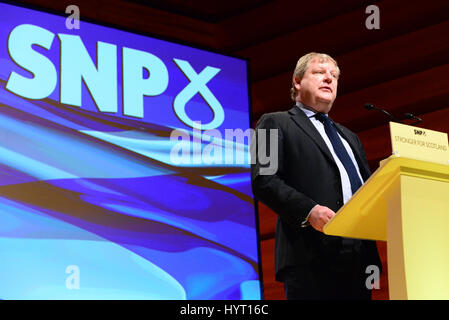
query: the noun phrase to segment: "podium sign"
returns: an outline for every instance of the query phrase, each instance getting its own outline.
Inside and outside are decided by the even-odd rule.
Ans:
[[[440,132],[416,127],[393,122],[390,122],[390,130],[393,154],[397,156],[427,161],[443,163],[445,164],[449,163],[449,154],[448,137],[447,133]]]

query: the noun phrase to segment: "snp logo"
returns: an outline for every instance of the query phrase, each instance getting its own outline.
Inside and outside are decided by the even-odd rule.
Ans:
[[[426,132],[423,130],[414,129],[414,134],[417,135],[426,136]]]
[[[13,71],[9,76],[6,86],[8,91],[25,98],[38,100],[46,98],[54,92],[59,83],[59,102],[68,105],[82,107],[82,83],[86,86],[99,112],[119,113],[119,100],[122,100],[122,115],[139,118],[144,118],[144,97],[153,97],[163,94],[167,89],[169,82],[169,73],[166,63],[154,54],[144,51],[126,47],[118,48],[115,44],[97,41],[96,50],[96,65],[92,60],[80,36],[60,33],[56,34],[44,28],[30,24],[22,24],[14,28],[9,34],[7,45],[9,55],[15,64],[33,74],[32,78],[23,76]],[[213,113],[213,119],[208,123],[201,123],[202,130],[215,129],[223,123],[225,117],[222,105],[206,85],[220,72],[219,68],[207,66],[198,74],[193,68],[188,61],[174,58],[169,63],[173,63],[189,81],[188,85],[177,94],[173,102],[173,109],[180,121],[193,128],[200,129],[196,127],[197,121],[191,119],[186,111],[186,104],[198,93],[204,100]],[[52,47],[56,50],[60,48],[59,74],[54,62],[49,59],[42,50],[36,51],[35,47],[50,51]],[[119,67],[122,71],[122,99],[119,99]],[[56,37],[60,44],[54,44]]]

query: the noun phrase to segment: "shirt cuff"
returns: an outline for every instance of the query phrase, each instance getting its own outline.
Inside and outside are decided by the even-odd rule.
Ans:
[[[306,227],[310,226],[310,224],[308,220],[313,209],[317,206],[318,206],[318,204],[314,206],[309,212],[304,221],[302,221],[301,226],[302,227]]]

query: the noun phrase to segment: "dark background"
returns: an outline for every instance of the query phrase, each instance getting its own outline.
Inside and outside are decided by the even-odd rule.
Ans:
[[[410,1],[406,0],[371,1],[351,0],[331,1],[317,0],[311,1],[269,0],[198,0],[194,1],[180,0],[87,0],[28,0],[17,2],[64,14],[68,5],[77,5],[81,12],[81,18],[174,41],[247,59],[249,62],[253,125],[264,112],[288,110],[293,104],[289,96],[292,72],[299,57],[311,51],[328,53],[338,61],[341,71],[338,97],[330,114],[334,119],[357,133],[365,147],[369,163],[374,172],[380,161],[392,154],[387,117],[381,113],[364,109],[363,105],[368,102],[388,110],[400,119],[404,119],[403,112],[412,112],[424,120],[418,127],[445,132],[449,132],[449,20],[449,0]],[[274,282],[274,228],[276,215],[263,205],[259,205],[259,216],[264,293],[266,299],[284,299],[282,284]],[[386,243],[378,242],[384,269],[381,279],[381,289],[374,292],[374,299],[388,299]],[[366,7],[373,4],[380,8],[380,30],[368,30],[364,24],[370,14],[365,12]]]

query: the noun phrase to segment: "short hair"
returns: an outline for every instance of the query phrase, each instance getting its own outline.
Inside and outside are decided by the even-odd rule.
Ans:
[[[310,61],[315,58],[319,58],[321,62],[326,61],[330,61],[334,63],[336,67],[338,77],[340,74],[340,70],[336,61],[336,60],[327,54],[323,53],[311,52],[302,56],[298,61],[295,68],[293,75],[292,82],[292,86],[290,90],[292,101],[296,101],[297,94],[297,90],[295,86],[294,79],[302,78],[308,67]]]

